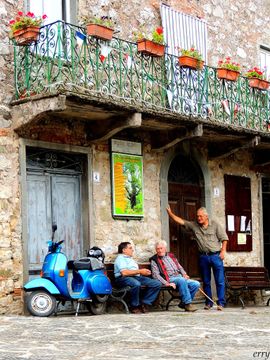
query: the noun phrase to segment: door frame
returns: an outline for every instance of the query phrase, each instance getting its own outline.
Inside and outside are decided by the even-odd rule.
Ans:
[[[94,244],[94,220],[93,204],[92,188],[93,170],[92,161],[93,157],[91,148],[87,148],[62,144],[58,144],[31,140],[20,138],[19,141],[19,157],[21,193],[21,209],[22,231],[22,235],[21,237],[22,241],[23,263],[23,283],[27,282],[29,277],[28,254],[28,242],[27,229],[28,223],[27,200],[27,182],[26,159],[26,147],[37,147],[52,150],[72,153],[85,154],[87,158],[87,167],[85,176],[86,186],[82,186],[82,224],[84,237],[82,246],[83,250],[87,250],[92,242]]]
[[[161,228],[161,236],[167,243],[168,250],[170,249],[169,232],[169,221],[168,216],[166,210],[168,203],[168,174],[171,163],[176,156],[181,153],[182,155],[191,157],[198,165],[201,169],[203,175],[204,181],[204,192],[205,206],[208,211],[210,217],[212,213],[211,197],[212,193],[211,176],[209,168],[207,162],[206,158],[202,156],[202,153],[197,150],[194,146],[190,146],[190,141],[184,142],[172,148],[165,154],[161,164],[160,173],[160,200],[161,206],[160,210]]]

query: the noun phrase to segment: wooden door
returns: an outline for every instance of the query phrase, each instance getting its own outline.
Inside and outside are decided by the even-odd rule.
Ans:
[[[170,249],[177,257],[184,268],[191,277],[199,278],[200,276],[198,261],[198,249],[196,241],[193,238],[192,232],[186,230],[181,226],[170,220]],[[169,183],[169,203],[174,213],[188,220],[196,220],[196,211],[200,206],[201,190],[199,186],[181,184]]]
[[[38,174],[28,173],[27,179],[28,197],[28,252],[29,266],[30,274],[40,270],[45,256],[47,252],[47,242],[51,237],[51,230],[53,222],[57,224],[57,230],[55,234],[55,242],[64,239],[63,250],[69,259],[76,259],[82,255],[82,234],[81,211],[80,188],[80,177],[76,176],[53,174]]]

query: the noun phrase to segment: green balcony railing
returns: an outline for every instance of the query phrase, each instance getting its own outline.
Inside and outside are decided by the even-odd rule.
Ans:
[[[85,34],[85,29],[59,21],[42,27],[38,42],[27,46],[14,46],[16,99],[42,94],[51,93],[63,89],[79,93],[101,96],[125,105],[139,106],[146,110],[165,111],[195,117],[200,117],[212,123],[229,124],[235,127],[265,132],[268,132],[269,111],[269,92],[249,87],[248,79],[241,77],[235,82],[221,80],[217,78],[216,68],[206,66],[200,71],[192,70],[180,67],[176,56],[166,55],[162,58],[156,58],[138,53],[136,44],[116,38],[109,42],[86,36],[84,40],[79,40],[78,33]]]

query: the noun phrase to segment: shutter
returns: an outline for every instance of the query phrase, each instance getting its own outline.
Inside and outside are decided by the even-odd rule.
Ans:
[[[242,177],[238,176],[224,175],[225,187],[225,208],[227,227],[227,232],[229,239],[227,251],[252,251],[252,237],[251,233],[252,229],[251,222],[251,195],[250,178]],[[228,215],[232,215],[234,222],[234,227],[233,231],[229,231],[228,226]]]
[[[207,62],[207,25],[206,21],[174,10],[167,6],[162,3],[160,10],[161,12],[162,24],[164,32],[164,37],[168,48],[167,49],[168,54],[178,56],[179,52],[177,47],[181,48],[188,49],[193,46],[203,55],[203,58],[206,64]]]

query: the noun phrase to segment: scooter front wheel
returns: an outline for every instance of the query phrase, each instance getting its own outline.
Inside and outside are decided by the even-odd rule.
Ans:
[[[103,303],[92,301],[94,302],[88,303],[87,301],[87,306],[90,312],[91,312],[95,315],[100,315],[104,314],[106,308],[106,304],[104,301]]]
[[[27,301],[27,308],[28,310],[33,316],[46,317],[50,316],[55,310],[56,308],[56,301],[55,297],[54,297],[47,292],[42,290],[37,291],[33,292],[28,296]]]

